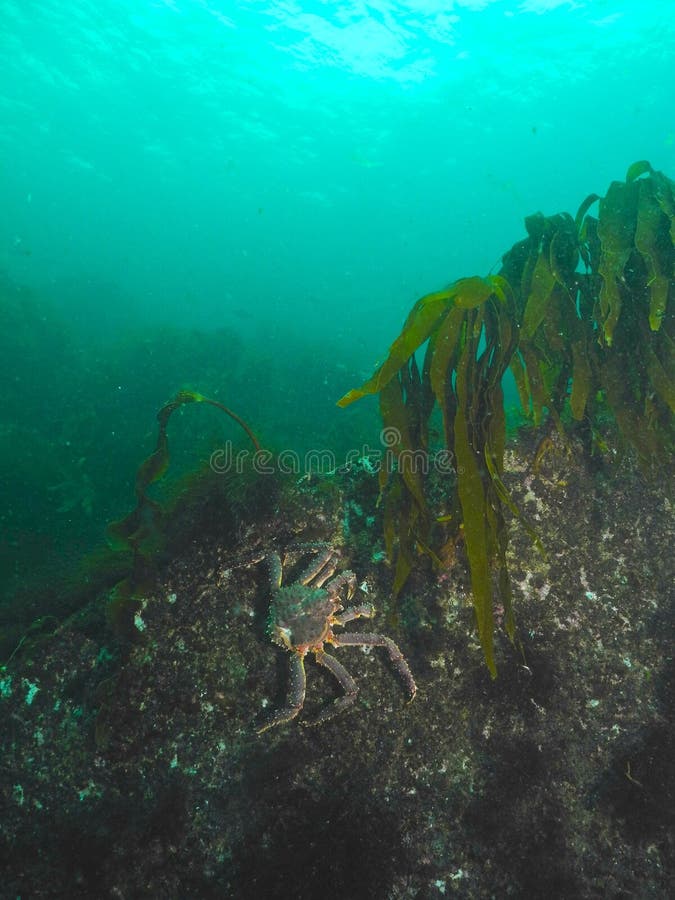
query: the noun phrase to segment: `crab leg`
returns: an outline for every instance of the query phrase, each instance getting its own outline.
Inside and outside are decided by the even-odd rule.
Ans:
[[[268,566],[269,579],[273,591],[277,590],[281,587],[283,570],[281,560],[278,553],[272,552],[266,559]]]
[[[335,571],[337,564],[337,557],[332,548],[329,547],[323,551],[319,553],[315,560],[303,571],[298,580],[302,585],[307,585],[314,580],[314,587],[321,587],[328,578],[332,576]]]
[[[375,608],[370,604],[363,604],[357,607],[352,607],[348,608],[343,612],[338,615],[333,616],[332,620],[333,624],[341,626],[355,619],[363,617],[368,618],[372,618],[375,614]]]
[[[355,591],[357,582],[355,574],[349,570],[345,570],[330,581],[324,588],[329,594],[336,595],[346,586],[347,588],[347,601],[351,598]]]
[[[358,692],[358,687],[349,673],[337,659],[321,650],[315,650],[314,654],[317,663],[330,671],[345,691],[345,695],[336,699],[322,710],[313,720],[302,722],[303,725],[318,725],[332,718],[353,704]]]
[[[273,727],[290,721],[298,715],[304,704],[306,685],[306,676],[303,655],[297,652],[291,653],[289,688],[287,702],[287,706],[277,711],[261,726],[256,731],[260,734]]]
[[[380,634],[364,633],[345,633],[340,635],[332,635],[331,643],[336,646],[382,646],[387,650],[392,663],[405,684],[410,694],[410,702],[414,699],[417,688],[411,670],[397,645],[390,639]]]

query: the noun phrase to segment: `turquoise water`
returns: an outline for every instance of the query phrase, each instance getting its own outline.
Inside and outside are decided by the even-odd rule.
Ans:
[[[52,565],[97,543],[106,522],[130,508],[135,468],[153,444],[155,411],[185,384],[228,402],[276,447],[334,446],[342,451],[378,432],[374,404],[339,412],[334,402],[380,361],[415,299],[462,276],[496,271],[502,253],[523,236],[524,215],[575,209],[585,196],[624,176],[630,162],[645,158],[669,175],[675,170],[674,20],[664,2],[434,2],[219,2],[208,0],[0,2],[0,148],[3,410],[0,414],[0,473],[4,502],[0,566],[13,590],[39,564]]]
[[[591,190],[601,192],[636,159],[647,158],[666,174],[675,170],[673,47],[675,27],[668,2],[486,2],[231,2],[172,0],[152,2],[4,2],[0,5],[2,78],[0,265],[12,278],[57,300],[76,325],[95,331],[103,323],[162,321],[209,328],[230,324],[247,336],[283,329],[331,343],[331,354],[353,352],[368,369],[390,342],[415,298],[462,275],[488,272],[522,232],[522,217],[532,212],[572,211]]]

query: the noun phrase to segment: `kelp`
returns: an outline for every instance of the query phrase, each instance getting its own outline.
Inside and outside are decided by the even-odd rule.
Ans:
[[[390,445],[398,466],[381,470],[380,476],[384,502],[385,545],[389,556],[395,558],[394,595],[401,590],[420,553],[438,561],[431,544],[435,519],[429,507],[424,482],[428,473],[429,419],[435,404],[441,409],[447,449],[455,461],[457,474],[456,521],[462,523],[470,568],[480,640],[491,672],[495,670],[492,648],[492,593],[489,560],[498,561],[508,631],[514,632],[511,595],[506,576],[506,525],[503,513],[503,502],[518,513],[501,480],[506,436],[502,380],[514,350],[518,332],[513,327],[515,297],[509,283],[501,277],[462,279],[443,293],[443,310],[435,309],[436,325],[429,341],[421,374],[415,356],[429,325],[418,328],[413,316],[394,350],[398,355],[405,342],[410,356],[383,385],[382,371],[356,392],[351,392],[339,402],[343,406],[366,393],[379,393],[384,435],[397,437]],[[423,300],[415,307],[420,316],[427,308]]]
[[[224,404],[192,391],[183,390],[179,392],[158,411],[158,436],[154,450],[140,465],[135,478],[136,507],[124,518],[109,524],[106,530],[108,542],[112,549],[130,553],[131,561],[129,575],[113,588],[107,607],[107,619],[119,633],[128,631],[129,624],[141,596],[150,587],[154,574],[154,558],[162,543],[162,524],[164,513],[162,506],[148,494],[148,489],[163,477],[170,464],[168,433],[168,424],[173,412],[189,403],[204,403],[219,409],[236,422],[248,436],[257,452],[262,449],[256,436],[246,422]]]
[[[535,428],[549,421],[564,435],[563,412],[568,409],[573,422],[585,422],[593,434],[598,403],[609,406],[621,435],[635,450],[642,468],[653,472],[670,461],[674,445],[673,414],[675,406],[675,328],[673,312],[675,249],[675,184],[644,160],[631,166],[624,182],[612,182],[604,198],[591,193],[573,217],[566,212],[547,217],[540,213],[525,218],[526,237],[505,253],[498,276],[463,278],[443,290],[427,295],[416,302],[382,366],[361,387],[351,390],[337,402],[343,407],[368,394],[379,394],[384,434],[395,464],[380,471],[386,551],[395,566],[393,593],[396,598],[417,562],[425,557],[442,566],[437,551],[447,540],[448,519],[464,537],[478,634],[490,674],[496,674],[493,646],[493,610],[497,597],[503,606],[507,634],[514,641],[515,625],[507,561],[508,527],[504,510],[509,510],[543,551],[534,531],[525,521],[502,481],[506,435],[502,380],[507,368],[513,373],[523,411]],[[450,516],[436,516],[430,498],[429,421],[435,407],[441,411],[446,454],[454,459],[454,476],[444,478],[443,508],[453,510]],[[597,218],[589,212],[598,203]]]

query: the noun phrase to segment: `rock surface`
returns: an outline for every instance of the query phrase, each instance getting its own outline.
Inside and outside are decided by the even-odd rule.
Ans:
[[[491,681],[476,641],[461,546],[452,571],[416,573],[396,608],[388,600],[392,573],[382,560],[376,479],[364,469],[292,486],[262,518],[251,512],[234,540],[207,528],[167,565],[156,590],[142,601],[135,622],[137,641],[119,651],[109,635],[68,622],[29,656],[18,654],[0,678],[2,745],[0,848],[4,880],[3,897],[131,898],[501,898],[665,898],[670,895],[675,747],[669,713],[672,707],[673,514],[662,485],[648,483],[625,462],[597,472],[557,449],[534,474],[524,454],[508,454],[508,482],[522,511],[540,534],[548,555],[541,557],[517,522],[512,522],[510,557],[520,649],[497,634],[498,679]],[[253,727],[284,695],[289,659],[264,635],[269,589],[264,566],[246,565],[247,555],[264,545],[281,550],[293,542],[322,539],[342,548],[342,566],[352,568],[377,613],[373,627],[397,641],[415,674],[419,693],[411,705],[384,651],[341,648],[334,651],[361,688],[354,710],[313,729],[300,723],[340,692],[334,680],[309,661],[307,706],[297,721],[257,736]]]

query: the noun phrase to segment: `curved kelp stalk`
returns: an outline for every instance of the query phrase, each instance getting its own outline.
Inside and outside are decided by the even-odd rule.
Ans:
[[[448,519],[464,534],[479,638],[490,673],[496,674],[493,647],[493,607],[497,595],[504,607],[506,632],[513,641],[515,634],[512,598],[506,556],[508,537],[505,508],[516,517],[543,551],[535,533],[524,520],[502,481],[506,432],[502,380],[507,368],[513,373],[524,413],[536,428],[548,419],[563,434],[562,411],[593,428],[599,397],[606,401],[625,440],[634,447],[643,468],[651,471],[671,460],[674,443],[673,414],[675,407],[675,331],[673,313],[675,246],[675,184],[644,161],[631,165],[625,182],[613,182],[604,198],[590,194],[573,219],[567,212],[548,217],[538,213],[525,219],[527,237],[506,252],[498,276],[465,278],[416,302],[382,366],[361,387],[348,392],[337,404],[343,407],[368,394],[379,394],[381,414],[396,462],[395,471],[380,471],[386,551],[395,565],[393,592],[397,596],[421,555],[440,565],[438,540],[443,539]],[[446,481],[444,529],[430,505],[428,467],[416,465],[429,451],[429,419],[436,405],[442,414],[446,452],[454,461],[455,477]],[[599,201],[597,219],[588,212]],[[416,356],[425,352],[421,372]]]
[[[246,422],[234,412],[220,402],[207,398],[198,393],[184,390],[163,406],[157,414],[159,429],[155,448],[139,467],[135,481],[136,506],[124,519],[109,524],[105,534],[112,549],[131,552],[131,570],[129,576],[115,586],[108,601],[107,616],[109,621],[118,632],[126,632],[140,599],[151,585],[154,572],[153,559],[161,544],[162,532],[161,526],[164,512],[160,504],[148,495],[148,488],[163,477],[170,464],[167,428],[170,417],[179,408],[190,403],[205,403],[219,409],[235,421],[245,431],[256,451],[261,451],[261,446],[256,436]]]

